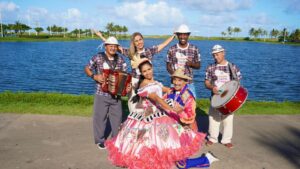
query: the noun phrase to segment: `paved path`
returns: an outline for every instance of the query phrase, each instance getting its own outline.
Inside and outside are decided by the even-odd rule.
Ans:
[[[3,169],[118,169],[108,162],[106,158],[106,151],[97,149],[93,143],[91,118],[87,117],[54,116],[42,115],[26,115],[8,114],[0,113],[0,168]],[[231,150],[220,144],[217,144],[210,147],[205,146],[201,152],[211,151],[222,160],[213,164],[211,169],[300,169],[300,115],[290,115],[250,116],[242,115],[235,117],[234,136],[234,141],[235,147]],[[208,130],[205,126],[208,122],[207,117],[202,117],[197,120],[203,124],[201,130]]]

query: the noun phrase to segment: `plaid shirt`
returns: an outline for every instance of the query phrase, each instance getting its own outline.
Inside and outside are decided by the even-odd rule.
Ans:
[[[103,70],[103,69],[107,69],[107,65],[111,65],[112,64],[108,64],[105,58],[105,54],[104,52],[100,52],[92,57],[88,64],[87,63],[88,68],[96,74],[101,74]],[[122,57],[117,54],[115,57],[117,60],[115,67],[116,68],[112,68],[110,67],[109,69],[125,71],[127,70],[127,66],[125,61],[124,61],[123,57]],[[111,95],[110,94],[102,91],[101,86],[101,84],[97,82],[96,85],[96,94],[107,96]]]
[[[154,55],[158,53],[158,46],[154,46],[150,48],[144,48],[144,50],[139,54],[142,55],[143,55],[151,61],[152,61]],[[138,69],[132,69],[132,76],[136,78],[139,78],[139,74],[140,74]],[[129,49],[127,48],[123,48],[123,55],[126,55],[124,56],[129,57]]]
[[[228,61],[226,65],[220,65],[215,63],[211,64],[207,67],[206,72],[205,80],[209,80],[214,86],[220,87],[225,83],[231,80],[232,78],[230,74],[229,66],[228,65]],[[236,65],[232,63],[232,69],[236,74],[239,81],[242,77],[240,70]]]
[[[188,59],[189,60],[193,62],[200,62],[201,60],[199,50],[195,45],[188,43],[188,46],[185,48],[181,48],[180,49],[179,44],[174,45],[168,50],[166,62],[169,63],[173,64],[172,65],[173,70],[175,70],[179,68],[183,68],[186,75],[192,78],[193,78],[193,72],[192,67],[187,66],[185,63]]]

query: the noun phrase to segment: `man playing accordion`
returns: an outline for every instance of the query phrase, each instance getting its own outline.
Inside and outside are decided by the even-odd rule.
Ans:
[[[119,45],[117,39],[114,37],[110,37],[104,42],[105,46],[105,52],[101,52],[93,56],[85,68],[85,73],[90,77],[96,82],[96,90],[94,100],[93,128],[94,132],[94,137],[95,143],[99,149],[106,149],[104,144],[105,138],[104,134],[106,128],[107,118],[109,118],[112,130],[112,137],[116,136],[122,119],[122,114],[121,97],[119,96],[113,95],[110,93],[103,91],[102,87],[106,80],[103,74],[104,70],[119,71],[127,71],[127,66],[123,58],[116,53]]]

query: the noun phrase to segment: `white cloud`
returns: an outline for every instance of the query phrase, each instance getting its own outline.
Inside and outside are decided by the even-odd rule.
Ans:
[[[8,11],[12,12],[18,10],[19,8],[20,7],[15,4],[16,3],[10,2],[0,2],[0,11]]]
[[[127,2],[123,3],[120,7],[115,7],[115,12],[118,17],[125,18],[136,24],[140,26],[167,26],[181,23],[184,19],[183,15],[179,9],[174,7],[170,7],[166,2],[160,1],[156,3],[150,4],[146,3],[146,1],[139,1],[141,2],[131,3]]]
[[[27,11],[19,13],[17,18],[22,22],[27,24],[32,27],[40,26],[43,27],[54,25],[54,24],[58,26],[67,27],[71,30],[75,29],[76,28],[86,28],[86,26],[89,26],[90,19],[84,15],[83,15],[79,9],[75,8],[71,8],[67,9],[64,11],[55,13],[51,12],[44,8],[40,8],[34,7],[36,8],[29,8]]]
[[[224,15],[201,15],[199,19],[200,21],[200,25],[211,27],[224,26],[222,25],[232,23],[236,21],[237,21],[237,17],[235,15],[231,14],[228,14]]]
[[[274,24],[275,22],[269,17],[264,13],[260,13],[258,14],[257,14],[248,18],[247,20],[246,18],[246,22],[254,25],[260,26],[264,26]]]
[[[81,13],[78,9],[74,8],[69,8],[71,9],[68,9],[65,17],[67,18],[65,19],[79,18],[81,17]]]
[[[34,7],[36,8],[31,8],[27,10],[25,17],[28,18],[39,21],[41,19],[46,19],[46,18],[48,14],[48,13],[47,9],[43,8],[38,8]]]
[[[237,0],[184,0],[186,1],[177,0],[180,2],[185,4],[183,5],[188,5],[188,6],[198,10],[200,11],[211,12],[213,13],[218,12],[226,12],[239,10],[248,9],[252,6],[252,0],[245,0],[241,1]]]
[[[222,15],[218,15],[208,14],[200,15],[193,27],[196,28],[194,32],[198,35],[203,36],[221,36],[221,32],[226,30],[229,26],[234,27],[241,27],[237,24],[238,20],[238,17],[235,15],[231,13],[222,13]]]

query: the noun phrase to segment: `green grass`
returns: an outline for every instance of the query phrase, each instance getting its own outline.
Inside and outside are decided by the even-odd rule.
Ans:
[[[0,93],[0,112],[3,113],[34,114],[62,115],[89,116],[91,116],[93,109],[93,95],[77,95],[57,93],[52,93],[36,92],[32,93],[18,92],[13,92],[8,91]],[[260,114],[267,115],[276,114],[287,115],[296,114],[300,114],[300,102],[292,102],[288,101],[284,102],[267,102],[247,101],[239,111],[235,114],[243,115]],[[208,111],[209,105],[210,103],[208,99],[201,99],[197,101],[197,113],[201,115],[206,115]],[[128,114],[127,101],[127,97],[122,98],[123,109],[126,114]]]
[[[61,35],[57,36],[53,35],[54,36],[45,35],[41,35],[37,36],[33,35],[23,35],[19,37],[6,37],[0,38],[0,42],[38,42],[59,41],[76,41],[89,40],[93,39],[100,40],[97,36],[92,37],[90,36],[83,36],[80,38],[73,36],[68,36],[64,37]],[[282,42],[278,42],[278,40],[276,39],[269,38],[265,39],[265,41],[262,39],[257,38],[257,39],[246,40],[245,37],[229,37],[231,38],[225,37],[210,37],[194,36],[190,36],[189,40],[219,40],[228,41],[249,42],[256,42],[267,43],[278,44],[282,44]],[[150,39],[166,39],[171,36],[169,35],[146,35],[143,37]],[[130,35],[123,35],[116,37],[120,40],[122,39],[125,40],[130,40]],[[295,45],[300,46],[300,43],[288,42],[284,44],[291,45]]]
[[[37,36],[38,37],[8,37],[0,38],[0,42],[40,42],[57,41],[78,41],[85,40],[96,39],[101,40],[97,38],[85,37],[80,38],[72,37],[45,37],[45,38]]]

